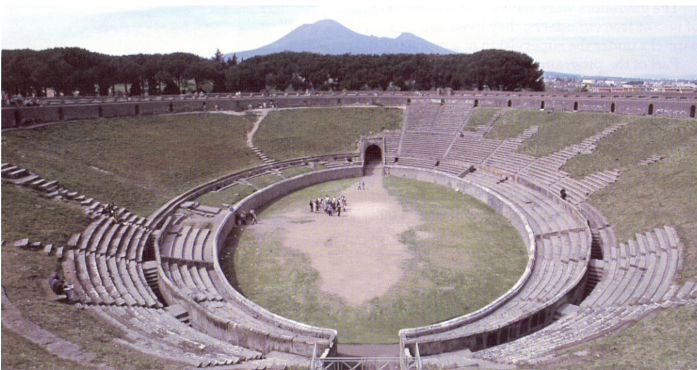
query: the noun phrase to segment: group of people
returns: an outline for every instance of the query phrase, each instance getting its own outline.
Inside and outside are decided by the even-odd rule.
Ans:
[[[324,211],[326,215],[333,216],[335,211],[340,218],[341,212],[346,210],[347,200],[345,196],[328,198],[330,197],[326,194],[324,198],[320,197],[316,199],[310,199],[309,204],[311,213],[315,213],[317,212]]]
[[[2,106],[42,106],[41,102],[33,96],[25,99],[21,94],[15,95],[6,94],[3,90],[2,95]]]
[[[242,226],[242,225],[246,225],[249,223],[250,225],[257,224],[257,218],[254,209],[250,209],[248,213],[243,211],[240,213],[235,213],[235,225]]]
[[[118,207],[111,203],[110,203],[103,207],[101,211],[102,215],[104,215],[110,218],[113,223],[120,223],[116,216],[116,212]]]

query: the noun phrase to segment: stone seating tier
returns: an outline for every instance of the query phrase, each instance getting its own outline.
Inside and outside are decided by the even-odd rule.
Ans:
[[[427,102],[421,102],[423,103],[412,104],[407,106],[407,110],[405,113],[405,131],[432,131],[433,123],[440,109],[441,105],[439,104]]]
[[[401,135],[401,131],[384,131],[385,151],[385,156],[392,155],[396,155],[398,152]]]
[[[582,307],[575,311],[565,315],[550,325],[536,332],[513,341],[472,353],[472,357],[501,362],[505,362],[522,366],[534,366],[553,359],[557,352],[569,347],[587,342],[639,320],[658,308],[658,303],[644,306],[622,307]]]
[[[435,169],[439,171],[454,175],[459,176],[464,172],[472,166],[467,163],[462,162],[450,161],[441,161]]]
[[[497,140],[482,139],[481,137],[469,134],[464,134],[466,135],[456,137],[450,150],[444,160],[454,160],[476,164],[480,164],[500,145],[501,141]]]
[[[590,234],[581,218],[572,215],[565,204],[559,200],[549,199],[549,193],[540,192],[511,180],[500,182],[501,176],[488,173],[483,171],[466,174],[465,179],[484,186],[499,194],[513,203],[526,214],[526,218],[531,225],[536,236],[536,247],[535,265],[529,278],[518,294],[512,297],[487,316],[460,326],[412,333],[402,339],[404,345],[409,346],[417,342],[421,354],[426,356],[473,347],[486,346],[482,340],[498,332],[505,333],[505,338],[515,338],[548,322],[551,318],[549,311],[554,312],[557,306],[567,300],[575,300],[580,299],[578,287],[586,272],[591,243]],[[498,338],[492,342],[498,343]]]
[[[125,339],[119,342],[133,349],[150,355],[196,367],[224,366],[236,364],[242,361],[259,359],[263,356],[259,352],[253,351],[218,340],[202,333],[181,322],[169,313],[162,309],[155,309],[132,307],[98,306],[87,306],[87,308],[108,322],[127,333]]]
[[[199,266],[196,264],[189,264],[184,261],[180,260],[169,259],[163,258],[162,265],[162,269],[175,284],[179,287],[181,291],[187,294],[198,303],[205,300],[216,301],[222,301],[223,297],[219,293],[211,281],[209,275],[209,269],[212,269],[212,266]]]
[[[439,131],[443,132],[454,133],[461,129],[467,121],[472,111],[471,107],[469,105],[461,104],[444,104],[435,120],[433,127],[433,131]]]
[[[442,158],[451,141],[453,136],[450,134],[430,133],[420,132],[405,132],[402,137],[402,143],[400,156],[418,157],[429,158],[434,158],[438,159]]]
[[[609,253],[605,254],[603,279],[581,305],[583,307],[606,307],[622,305],[637,305],[668,301],[675,293],[676,287],[672,283],[678,270],[681,250],[681,246],[673,228],[667,226],[642,234],[637,234],[636,239],[617,245],[609,246]],[[603,243],[611,244],[615,242],[603,232]]]
[[[565,249],[562,245],[564,236],[558,235],[542,240],[542,243],[538,243],[538,254],[536,262],[536,267],[528,282],[518,295],[507,302],[492,314],[481,320],[444,332],[421,336],[408,342],[419,342],[419,347],[423,354],[431,350],[430,346],[440,347],[441,342],[458,342],[465,338],[477,336],[497,328],[502,328],[524,320],[556,300],[574,287],[579,282],[579,276],[583,276],[587,262],[585,256],[573,255],[570,245]],[[579,244],[584,241],[578,239],[585,234],[577,232],[576,237]]]

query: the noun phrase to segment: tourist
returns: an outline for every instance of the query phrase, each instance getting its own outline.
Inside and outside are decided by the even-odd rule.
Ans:
[[[309,204],[311,213],[314,213],[315,212],[314,207],[314,203],[311,199],[309,202]]]
[[[251,209],[249,212],[249,216],[251,219],[251,223],[252,225],[257,224],[257,218],[254,209]]]
[[[565,188],[562,188],[560,191],[560,197],[563,199],[561,200],[566,200],[567,198],[567,193]]]
[[[66,294],[66,290],[70,290],[71,287],[59,276],[57,272],[54,272],[49,278],[49,285],[52,291],[57,295],[62,295]]]

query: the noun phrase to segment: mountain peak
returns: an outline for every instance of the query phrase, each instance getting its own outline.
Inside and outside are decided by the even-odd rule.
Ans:
[[[247,59],[256,55],[265,55],[284,51],[303,52],[309,52],[323,54],[393,54],[400,53],[413,54],[417,53],[438,54],[450,54],[454,52],[424,40],[410,33],[405,32],[395,38],[368,36],[357,33],[349,29],[332,19],[324,19],[314,23],[301,25],[275,42],[257,49],[226,54],[226,57],[231,57],[234,53],[239,58]]]

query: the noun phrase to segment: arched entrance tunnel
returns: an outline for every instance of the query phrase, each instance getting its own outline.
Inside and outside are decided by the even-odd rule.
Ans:
[[[365,157],[365,165],[373,164],[373,165],[382,163],[382,152],[381,148],[377,145],[369,145],[366,149],[364,159]]]

